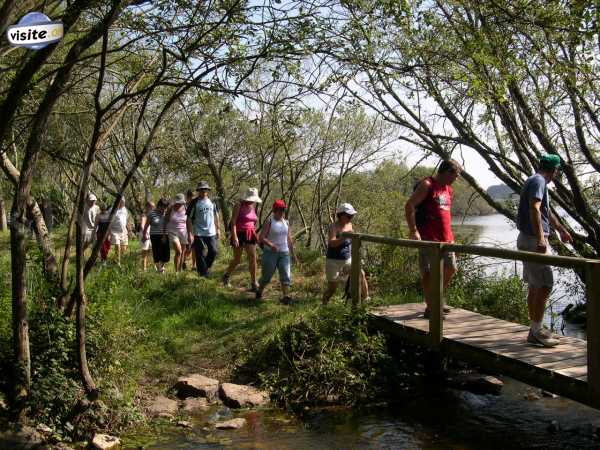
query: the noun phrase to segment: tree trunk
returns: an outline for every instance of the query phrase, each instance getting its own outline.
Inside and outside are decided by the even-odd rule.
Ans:
[[[25,404],[29,393],[31,378],[31,370],[28,323],[28,313],[26,283],[26,254],[27,222],[25,212],[25,202],[22,195],[16,195],[11,214],[11,231],[10,235],[11,245],[12,293],[12,314],[14,365],[13,388],[13,408],[16,420],[22,422],[24,418]]]
[[[8,229],[6,213],[6,204],[4,200],[0,198],[0,231],[7,231]]]

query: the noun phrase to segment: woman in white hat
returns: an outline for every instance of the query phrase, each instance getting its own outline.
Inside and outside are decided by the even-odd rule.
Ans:
[[[193,241],[193,236],[188,232],[187,228],[186,199],[184,194],[180,193],[175,196],[173,201],[173,205],[168,209],[165,220],[166,228],[163,234],[168,234],[172,247],[175,251],[174,263],[175,271],[181,272],[184,260],[183,255],[187,245]]]
[[[241,261],[243,251],[245,250],[248,258],[251,281],[250,291],[256,293],[258,289],[258,285],[256,281],[256,245],[258,241],[258,237],[256,231],[257,216],[256,211],[256,204],[262,203],[256,188],[249,188],[241,197],[239,203],[234,207],[231,223],[231,238],[230,242],[233,248],[234,254],[234,258],[228,267],[223,277],[223,284],[230,287],[230,276]]]
[[[337,220],[330,226],[326,259],[326,274],[327,286],[322,299],[323,304],[327,304],[332,296],[334,295],[340,282],[345,282],[350,273],[351,263],[351,239],[339,236],[345,232],[353,232],[353,227],[351,221],[357,212],[350,203],[341,203],[336,211]],[[368,287],[364,272],[361,273],[361,282],[362,298],[366,300],[369,298]]]

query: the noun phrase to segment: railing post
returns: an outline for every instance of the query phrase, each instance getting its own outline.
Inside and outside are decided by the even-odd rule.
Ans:
[[[596,408],[600,408],[600,264],[586,264],[586,292],[587,300],[586,304],[587,324],[587,359],[588,365],[587,369],[588,389],[591,402]]]
[[[361,301],[361,260],[360,255],[361,241],[360,237],[354,236],[352,237],[351,264],[351,276],[350,283],[352,302],[353,307],[356,308]]]
[[[443,282],[444,264],[443,260],[442,243],[429,249],[431,266],[430,269],[430,293],[430,311],[429,328],[432,346],[434,350],[438,349],[443,338],[443,294],[444,296]]]

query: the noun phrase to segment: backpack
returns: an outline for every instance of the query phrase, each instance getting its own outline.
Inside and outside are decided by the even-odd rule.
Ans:
[[[427,220],[427,214],[424,205],[426,199],[416,206],[415,211],[415,222],[418,230],[426,224]],[[413,188],[413,192],[416,191],[417,187],[424,181],[433,177],[427,177],[420,180],[414,184]],[[428,197],[431,191],[431,187],[430,185],[428,195]]]

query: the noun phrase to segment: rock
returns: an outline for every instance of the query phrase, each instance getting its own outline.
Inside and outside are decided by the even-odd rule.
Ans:
[[[178,427],[187,428],[192,428],[193,426],[191,422],[187,421],[178,421],[177,424]]]
[[[219,422],[215,424],[215,428],[220,429],[237,429],[241,428],[246,425],[246,419],[242,418],[235,418],[237,419],[232,419],[227,421],[221,422]]]
[[[541,395],[536,392],[532,391],[528,391],[524,396],[525,399],[531,401],[541,400]]]
[[[487,394],[499,395],[504,385],[502,381],[495,377],[487,375],[473,375],[466,378],[465,388],[472,392],[476,393]]]
[[[224,404],[232,408],[249,407],[260,406],[268,402],[269,397],[267,393],[259,390],[250,386],[232,384],[230,383],[223,383],[220,388],[220,396]]]
[[[119,438],[112,436],[104,434],[96,434],[93,438],[91,445],[92,448],[98,450],[116,450],[120,449],[121,442]]]
[[[194,374],[184,377],[180,377],[174,387],[179,398],[184,399],[191,397],[205,397],[210,400],[216,399],[219,391],[219,381],[217,380],[206,377],[199,374]]]
[[[547,430],[552,433],[556,432],[560,430],[560,427],[558,421],[554,420],[548,425]]]
[[[149,413],[154,416],[158,416],[162,413],[166,413],[172,416],[178,412],[179,406],[177,401],[168,398],[163,396],[159,396],[149,405],[148,409]]]
[[[44,439],[42,435],[34,428],[26,426],[18,426],[14,429],[12,429],[4,433],[0,434],[0,448],[5,449],[31,449],[38,448],[41,446]]]
[[[542,394],[543,397],[550,398],[554,399],[559,397],[559,396],[555,394],[545,390],[543,390],[541,394]]]
[[[174,415],[169,413],[164,412],[160,412],[156,417],[168,420],[172,420],[176,417]]]
[[[204,398],[189,398],[184,401],[183,406],[184,411],[191,414],[209,409],[208,401]]]

